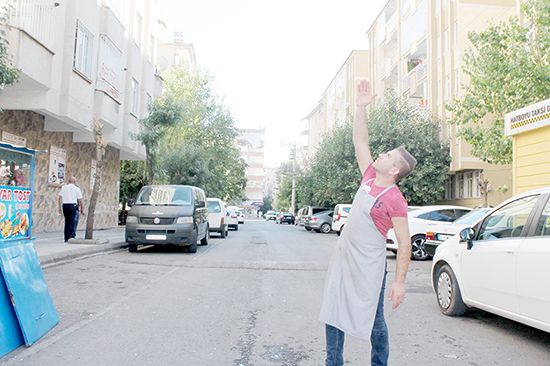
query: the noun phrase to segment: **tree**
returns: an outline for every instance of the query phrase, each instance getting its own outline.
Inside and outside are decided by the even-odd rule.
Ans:
[[[147,167],[144,161],[132,160],[134,161],[122,161],[120,173],[121,180],[120,185],[120,202],[126,202],[138,193],[142,186],[146,185],[148,181],[147,174]]]
[[[169,127],[165,136],[162,140],[159,157],[159,166],[162,171],[164,180],[171,183],[190,184],[196,184],[203,188],[210,197],[217,197],[227,201],[242,200],[246,183],[245,172],[246,164],[241,157],[235,142],[238,135],[233,118],[230,113],[220,100],[213,95],[210,85],[210,76],[197,72],[187,72],[183,70],[176,70],[165,76],[165,95],[170,98],[180,107],[182,112],[178,121]]]
[[[96,150],[96,170],[94,178],[94,183],[88,207],[88,213],[86,223],[85,239],[93,239],[93,233],[95,210],[100,190],[103,164],[103,158],[105,154],[107,145],[103,135],[103,123],[98,120],[93,122],[92,127]]]
[[[400,189],[411,205],[419,205],[433,202],[441,198],[444,192],[444,181],[446,180],[450,158],[447,146],[440,142],[440,129],[438,121],[434,121],[427,112],[390,92],[385,95],[385,102],[371,111],[368,118],[371,153],[375,159],[379,154],[403,145],[417,158],[418,165],[411,175],[399,182]],[[352,125],[348,122],[324,137],[313,159],[310,169],[299,176],[297,181],[298,201],[302,206],[311,204],[331,207],[339,203],[351,203],[360,182],[361,176],[356,161],[352,137]]]
[[[18,79],[19,75],[19,70],[12,65],[10,57],[8,53],[8,42],[6,36],[6,26],[8,22],[9,17],[9,13],[12,6],[10,1],[4,1],[0,7],[0,87],[1,87],[15,83]]]
[[[267,196],[264,196],[262,206],[260,207],[260,211],[264,212],[264,213],[268,211],[273,209],[272,205],[272,201],[271,197]]]
[[[279,189],[275,201],[275,208],[279,211],[288,211],[291,205],[292,183],[292,178],[289,176],[283,176],[279,184]]]
[[[152,184],[154,180],[156,171],[155,164],[156,155],[162,140],[170,127],[179,120],[182,112],[181,107],[169,96],[163,96],[156,99],[148,106],[149,110],[149,115],[145,118],[139,121],[140,127],[140,132],[134,137],[145,146],[146,154],[147,180],[147,184]]]
[[[464,58],[464,71],[470,80],[469,87],[465,91],[463,96],[453,101],[448,108],[454,113],[451,122],[460,126],[460,135],[471,145],[473,154],[485,162],[501,164],[512,163],[512,148],[511,139],[504,135],[504,117],[506,113],[550,97],[550,2],[546,0],[530,0],[521,6],[525,18],[523,22],[516,18],[511,18],[508,22],[492,26],[482,32],[470,32],[469,37],[472,47],[466,51]]]

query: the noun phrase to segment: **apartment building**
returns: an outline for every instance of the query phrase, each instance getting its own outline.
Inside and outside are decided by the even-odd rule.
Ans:
[[[251,207],[253,206],[257,207],[261,206],[263,202],[266,174],[264,166],[264,152],[265,130],[264,128],[255,129],[251,128],[249,129],[238,129],[239,134],[237,138],[237,143],[240,150],[241,156],[247,164],[245,175],[247,180],[245,191],[246,200],[241,204]]]
[[[9,49],[14,64],[20,71],[19,82],[0,91],[0,129],[4,140],[17,141],[29,148],[44,151],[36,158],[35,195],[33,206],[34,229],[38,231],[63,229],[57,210],[57,199],[60,185],[71,175],[75,175],[83,192],[86,208],[91,194],[96,166],[92,122],[98,120],[103,123],[104,136],[108,145],[104,161],[101,192],[96,208],[95,227],[108,227],[117,225],[117,214],[120,174],[120,160],[145,158],[144,147],[132,138],[138,131],[138,120],[147,116],[150,99],[162,93],[162,81],[155,71],[156,50],[163,28],[155,13],[155,0],[86,0],[57,2],[36,0],[14,0],[7,30]],[[85,226],[85,220],[80,220],[80,229]]]
[[[313,110],[301,121],[300,146],[297,147],[299,152],[304,151],[308,151],[304,159],[304,154],[300,154],[298,161],[303,163],[314,156],[324,135],[336,127],[350,120],[355,112],[355,81],[359,78],[368,78],[369,74],[368,64],[369,54],[367,51],[359,50],[354,50],[349,55],[323,93],[321,98]]]
[[[472,156],[469,145],[463,140],[457,137],[457,127],[444,122],[451,116],[445,106],[454,98],[460,96],[468,81],[462,70],[464,51],[469,47],[468,32],[484,30],[491,23],[507,20],[511,16],[517,14],[518,8],[515,0],[389,0],[367,32],[369,45],[369,72],[376,97],[375,104],[382,102],[385,89],[393,89],[420,106],[429,110],[442,121],[442,139],[449,142],[452,161],[450,168],[450,174],[446,187],[445,201],[473,207],[484,203],[479,184],[488,179],[490,191],[488,195],[488,203],[493,206],[511,195],[511,191],[505,192],[512,184],[511,166],[487,164]]]
[[[175,31],[170,41],[159,44],[157,51],[157,66],[160,72],[164,72],[173,68],[179,68],[188,71],[194,70],[196,66],[196,62],[194,48],[192,43],[185,43],[183,32]]]

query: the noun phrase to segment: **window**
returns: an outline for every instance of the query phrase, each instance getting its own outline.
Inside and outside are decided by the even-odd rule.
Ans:
[[[142,44],[142,35],[141,37],[142,31],[142,22],[143,24],[142,16],[138,13],[137,12],[134,27],[134,40],[137,46],[141,48]]]
[[[472,198],[473,196],[473,182],[474,184],[473,173],[471,172],[465,174],[465,179],[466,187],[465,194],[465,198]]]
[[[92,70],[92,61],[93,41],[93,37],[92,33],[85,28],[80,21],[77,21],[75,36],[75,41],[73,61],[73,69],[78,71],[82,75],[91,80]]]
[[[221,213],[221,207],[219,202],[215,201],[208,201],[208,212],[211,213]]]
[[[444,184],[445,184],[445,195],[444,199],[447,200],[452,200],[453,192],[452,187],[453,187],[452,183],[453,179],[453,176],[448,176]]]
[[[461,172],[461,174],[456,174],[455,197],[459,199],[464,198],[464,176]]]
[[[131,86],[131,90],[132,94],[131,95],[132,98],[131,103],[131,113],[135,115],[137,118],[139,109],[138,110],[139,104],[139,84],[137,80],[133,78],[132,77]]]
[[[430,220],[434,221],[445,222],[451,222],[455,220],[456,219],[455,212],[453,209],[443,209],[441,210],[433,211],[430,216]]]
[[[474,174],[474,193],[473,193],[476,198],[481,196],[480,188],[481,180],[481,172],[479,171],[475,171]]]
[[[536,236],[550,236],[550,201],[549,199],[544,208],[538,221],[535,233]]]
[[[491,240],[507,238],[513,238],[520,237],[529,216],[539,197],[538,195],[517,199],[494,212],[483,221],[478,238],[480,240]]]

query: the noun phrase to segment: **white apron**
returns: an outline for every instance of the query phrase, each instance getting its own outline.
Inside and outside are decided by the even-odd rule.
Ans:
[[[395,185],[389,186],[374,198],[364,190],[369,188],[364,184],[358,190],[353,201],[352,208],[344,229],[339,239],[331,259],[327,274],[323,301],[320,314],[320,320],[360,339],[369,340],[374,321],[379,299],[385,270],[386,258],[386,239],[376,227],[370,214],[373,206],[380,197]]]

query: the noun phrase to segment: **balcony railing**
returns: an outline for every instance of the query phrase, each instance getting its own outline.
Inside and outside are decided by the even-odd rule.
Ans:
[[[15,0],[12,8],[10,19],[10,25],[24,31],[33,38],[47,48],[51,50],[53,48],[54,34],[53,24],[55,7],[54,1],[44,0]]]

